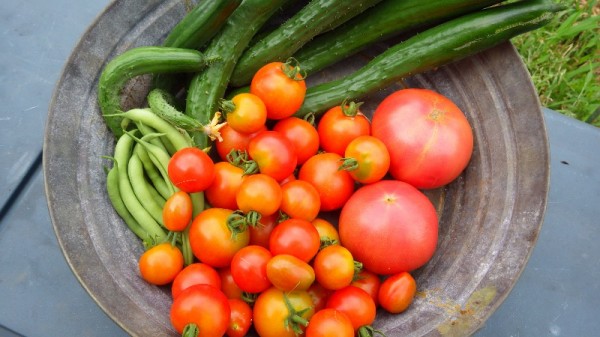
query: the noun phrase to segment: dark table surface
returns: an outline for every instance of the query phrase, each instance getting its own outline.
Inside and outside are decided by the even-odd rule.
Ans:
[[[71,51],[87,27],[110,1],[106,0],[89,1],[69,0],[52,1],[30,0],[0,2],[0,112],[0,278],[0,337],[23,336],[122,336],[126,335],[96,304],[78,282],[62,255],[49,216],[44,189],[44,180],[41,164],[44,128],[52,90]],[[544,108],[551,155],[550,188],[544,222],[531,258],[508,298],[474,336],[480,337],[553,336],[598,336],[600,329],[600,281],[600,198],[600,130]]]

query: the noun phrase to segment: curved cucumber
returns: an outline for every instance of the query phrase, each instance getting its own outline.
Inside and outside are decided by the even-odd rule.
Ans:
[[[357,100],[372,92],[386,87],[406,76],[426,71],[480,52],[518,35],[545,25],[553,18],[555,12],[564,8],[548,0],[532,0],[494,7],[460,17],[427,30],[391,47],[357,71],[340,79],[308,88],[304,103],[296,115],[301,116],[311,112],[318,114],[333,106],[338,105],[345,99]]]
[[[380,2],[382,0],[312,0],[295,15],[275,30],[245,51],[235,68],[230,84],[237,87],[250,83],[253,76],[259,68],[270,62],[277,61],[284,61],[291,56],[306,43],[318,34],[336,27]]]
[[[127,81],[136,76],[147,74],[188,72],[197,72],[204,68],[206,64],[205,57],[198,51],[189,49],[165,47],[155,47],[149,46],[131,49],[114,58],[105,66],[99,79],[98,88],[98,102],[102,113],[109,128],[115,136],[120,137],[123,133],[121,125],[122,117],[116,116],[121,110],[121,103],[120,93]]]
[[[429,1],[415,0],[398,1],[394,0],[384,0],[379,4],[369,9],[362,14],[350,20],[334,30],[318,36],[300,49],[294,56],[299,62],[305,72],[309,74],[316,72],[342,59],[354,54],[367,46],[415,29],[424,28],[448,19],[471,12],[502,2],[502,0],[434,0]]]

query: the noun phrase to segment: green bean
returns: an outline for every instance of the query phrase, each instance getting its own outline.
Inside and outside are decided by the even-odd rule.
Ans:
[[[139,238],[146,243],[150,243],[148,233],[144,230],[142,228],[128,210],[121,198],[119,187],[119,176],[116,161],[112,168],[108,171],[106,185],[108,195],[112,205],[117,213],[124,221],[130,230]]]
[[[151,160],[147,152],[143,146],[136,146],[134,151],[140,159],[144,167],[144,170],[147,176],[150,180],[155,189],[160,195],[164,200],[168,199],[172,193],[160,172]]]
[[[148,109],[132,109],[118,115],[131,120],[137,124],[141,123],[154,129],[159,133],[164,134],[169,141],[170,141],[176,150],[193,146],[192,140],[187,133],[181,132],[176,128],[158,116]]]
[[[154,135],[146,139],[146,140],[155,145],[165,150],[169,155],[173,155],[176,151],[175,147],[172,144],[165,135],[160,135],[152,128],[146,125],[141,122],[137,122],[136,126],[143,136],[150,135]]]
[[[117,166],[122,169],[118,169],[119,191],[124,204],[127,209],[140,225],[140,227],[148,233],[149,238],[155,242],[163,241],[166,238],[166,234],[161,227],[142,205],[135,195],[127,171],[128,163],[133,149],[134,139],[129,133],[124,133],[118,140],[114,152],[114,156]]]
[[[127,166],[129,179],[134,193],[139,201],[148,212],[160,225],[164,227],[162,216],[162,208],[156,201],[148,188],[148,184],[145,178],[144,173],[143,165],[139,157],[135,154],[135,150],[129,159],[128,168]],[[140,146],[138,143],[136,146]]]

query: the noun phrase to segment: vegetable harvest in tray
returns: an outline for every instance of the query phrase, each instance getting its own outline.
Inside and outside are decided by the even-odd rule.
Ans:
[[[397,315],[409,309],[418,287],[410,273],[426,264],[434,254],[438,238],[438,220],[435,207],[422,191],[442,187],[456,179],[468,165],[473,151],[473,133],[465,114],[448,98],[429,89],[399,89],[380,101],[370,119],[361,112],[361,99],[411,75],[427,71],[474,54],[546,24],[561,7],[548,0],[535,0],[504,4],[500,1],[451,0],[435,1],[407,0],[311,0],[280,25],[272,19],[293,5],[287,0],[217,0],[200,2],[171,30],[162,45],[133,48],[115,57],[105,67],[98,82],[98,101],[107,126],[117,139],[107,177],[107,193],[117,213],[146,248],[139,260],[140,277],[151,284],[170,288],[173,300],[169,317],[176,332],[185,336],[245,336],[250,330],[263,337],[386,335],[372,327],[378,307]],[[359,69],[341,78],[307,87],[306,78],[374,44],[392,38],[398,41]],[[123,111],[120,94],[130,78],[147,74],[154,76],[145,105]]]

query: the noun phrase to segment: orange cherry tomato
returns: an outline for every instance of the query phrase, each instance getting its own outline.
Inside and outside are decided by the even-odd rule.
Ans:
[[[255,211],[265,216],[271,215],[278,211],[281,204],[282,196],[281,187],[275,179],[265,174],[260,173],[246,176],[243,180],[238,190],[236,197],[236,202],[238,207],[243,213],[247,213],[251,211]]]
[[[407,272],[403,272],[392,275],[384,280],[381,285],[378,296],[379,303],[386,311],[393,313],[399,313],[404,311],[409,307],[413,300],[416,293],[417,288],[415,279]]]
[[[274,286],[283,291],[302,290],[307,290],[313,283],[315,279],[315,273],[312,267],[307,263],[292,255],[286,254],[279,254],[271,258],[267,264],[266,268],[267,276],[270,281]]]
[[[330,244],[340,244],[340,240],[338,232],[336,227],[330,222],[321,218],[317,218],[312,221],[313,227],[314,225],[317,230],[320,236],[321,244],[325,243],[329,245]]]
[[[305,291],[295,291],[285,292],[274,287],[272,287],[260,294],[254,303],[253,314],[253,320],[254,326],[259,336],[264,337],[296,337],[303,332],[314,312],[311,296]],[[294,330],[298,329],[299,333]]]
[[[140,258],[138,263],[140,272],[143,279],[148,282],[155,285],[165,285],[173,281],[177,275],[183,268],[184,262],[183,255],[179,249],[168,242],[165,242],[152,247],[143,253]]]
[[[299,180],[295,180],[282,185],[282,194],[281,211],[283,212],[291,218],[297,218],[311,221],[315,219],[319,213],[320,209],[320,199],[319,194],[315,187],[306,181]]]
[[[164,204],[162,214],[164,226],[171,231],[183,231],[188,226],[191,221],[193,212],[193,206],[191,198],[188,193],[181,191],[177,191],[168,198]]]
[[[353,179],[360,183],[369,184],[381,180],[388,172],[390,165],[390,156],[385,144],[377,138],[367,135],[365,136],[360,136],[351,141],[346,148],[341,167],[349,172]]]
[[[344,104],[330,109],[324,113],[319,122],[317,127],[319,138],[321,148],[327,152],[331,152],[343,156],[347,145],[354,139],[363,135],[370,135],[371,131],[371,126],[370,122],[365,115],[361,113],[357,104],[351,103],[348,105]]]
[[[266,108],[262,100],[257,96],[250,93],[241,93],[236,95],[229,101],[224,101],[221,108],[226,115],[226,122],[234,129],[239,132],[249,134],[259,131],[264,127],[267,116]]]
[[[342,312],[331,308],[327,308],[316,312],[311,318],[308,326],[306,330],[306,337],[352,337],[355,335],[352,323],[349,317]]]
[[[344,287],[350,285],[353,279],[355,271],[354,259],[349,250],[340,245],[330,245],[320,250],[315,257],[313,264],[317,281],[327,289],[336,290]]]

